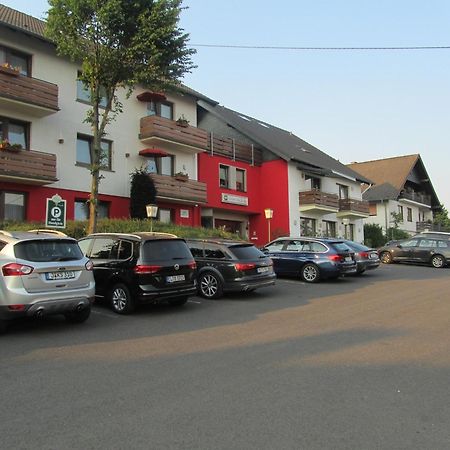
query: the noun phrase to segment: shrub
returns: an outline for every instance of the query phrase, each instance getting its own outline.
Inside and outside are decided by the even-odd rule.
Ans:
[[[386,243],[387,239],[383,234],[383,231],[380,225],[376,224],[364,224],[364,244],[370,247],[377,248],[382,246]]]

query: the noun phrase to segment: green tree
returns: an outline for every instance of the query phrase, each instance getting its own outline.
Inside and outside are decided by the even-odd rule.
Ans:
[[[146,205],[155,203],[156,199],[156,189],[153,182],[148,173],[145,169],[136,169],[131,175],[130,205],[130,218],[143,219],[147,218]]]
[[[383,231],[381,226],[377,224],[364,224],[364,240],[366,245],[370,247],[377,248],[383,246],[386,242],[386,238],[383,234]]]
[[[444,205],[442,204],[441,204],[439,209],[435,212],[433,221],[434,227],[438,230],[450,230],[450,220],[448,216],[448,212]]]
[[[129,98],[134,87],[139,84],[158,90],[166,90],[178,87],[178,80],[193,68],[191,57],[195,50],[187,48],[188,35],[178,25],[182,0],[49,0],[49,6],[46,34],[56,45],[58,53],[68,57],[72,60],[81,64],[81,80],[90,91],[92,106],[88,112],[85,121],[90,124],[93,135],[93,141],[90,152],[90,164],[91,182],[89,202],[89,218],[88,233],[95,232],[97,225],[97,207],[99,183],[102,177],[100,173],[102,158],[101,139],[105,136],[107,126],[122,110],[122,105],[117,96],[118,89],[124,88]],[[103,97],[107,98],[103,109],[99,107]]]

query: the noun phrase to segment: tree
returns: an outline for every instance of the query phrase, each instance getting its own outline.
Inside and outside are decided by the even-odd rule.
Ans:
[[[155,203],[156,197],[156,189],[153,182],[148,173],[145,169],[136,169],[131,175],[130,205],[130,218],[144,219],[147,218],[146,205]]]
[[[97,208],[99,184],[102,177],[100,173],[102,160],[101,139],[105,136],[107,126],[122,110],[122,105],[117,96],[118,90],[124,87],[128,98],[136,85],[140,84],[155,90],[177,89],[179,79],[193,68],[191,57],[196,51],[187,47],[188,36],[178,25],[182,0],[49,0],[49,6],[46,34],[56,45],[58,53],[80,63],[82,71],[79,78],[89,90],[92,105],[84,121],[91,125],[93,137],[90,153],[90,163],[91,183],[89,201],[89,218],[88,233],[95,232],[97,224]],[[100,108],[102,97],[106,99],[104,107]]]
[[[448,216],[448,212],[444,205],[442,204],[441,204],[439,209],[435,212],[433,222],[434,226],[433,229],[442,230],[450,230],[450,220]]]

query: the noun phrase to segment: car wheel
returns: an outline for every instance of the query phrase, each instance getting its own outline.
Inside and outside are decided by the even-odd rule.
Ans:
[[[210,299],[215,299],[220,298],[223,294],[223,288],[222,283],[218,276],[211,272],[205,272],[200,275],[199,280],[199,289],[201,296]]]
[[[382,252],[380,256],[381,263],[388,264],[392,263],[392,255],[388,252]]]
[[[445,259],[440,255],[433,255],[433,256],[431,259],[431,265],[436,268],[440,268],[444,267],[445,263]]]
[[[312,283],[318,282],[320,278],[320,274],[319,270],[317,266],[313,264],[306,264],[302,267],[301,272],[301,277],[305,282]]]
[[[188,298],[186,295],[185,297],[175,298],[177,299],[168,300],[168,303],[172,306],[181,306],[187,303],[188,299]]]
[[[129,314],[133,312],[135,308],[135,304],[130,292],[128,288],[125,284],[120,283],[113,286],[109,294],[109,300],[111,307],[113,311],[119,314]]]
[[[89,317],[91,312],[91,308],[92,307],[88,306],[79,311],[75,311],[70,313],[67,313],[64,315],[66,320],[67,321],[71,323],[82,323],[86,321]]]

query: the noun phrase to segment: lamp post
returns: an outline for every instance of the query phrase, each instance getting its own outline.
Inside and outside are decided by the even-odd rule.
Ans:
[[[273,217],[273,209],[269,208],[265,208],[264,210],[265,218],[267,219],[268,223],[268,242],[272,241],[271,240],[271,227],[270,229],[271,220]]]
[[[148,204],[150,205],[146,205],[146,209],[147,217],[150,218],[150,224],[151,230],[149,231],[153,232],[153,219],[157,217],[158,210],[158,206],[154,204]]]

